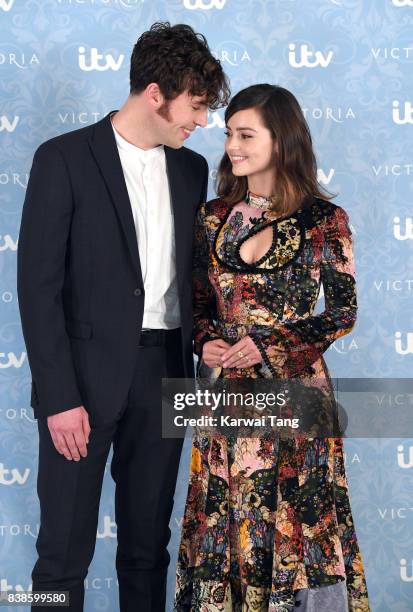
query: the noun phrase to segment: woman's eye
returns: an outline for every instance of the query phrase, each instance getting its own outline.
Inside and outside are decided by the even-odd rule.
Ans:
[[[196,107],[192,106],[193,110],[197,111],[200,110],[200,107]]]
[[[245,134],[241,134],[241,138],[244,139],[248,138],[252,138],[252,136],[250,135]],[[228,131],[224,131],[224,135],[228,137],[232,136],[231,135]]]

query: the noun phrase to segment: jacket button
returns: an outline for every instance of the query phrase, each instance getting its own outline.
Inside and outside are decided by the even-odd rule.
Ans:
[[[140,296],[142,293],[143,292],[142,289],[138,288],[137,287],[134,291],[134,295],[136,296]]]

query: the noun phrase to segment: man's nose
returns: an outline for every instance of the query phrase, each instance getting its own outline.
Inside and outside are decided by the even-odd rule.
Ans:
[[[204,110],[198,119],[197,124],[201,127],[206,127],[206,126],[208,123],[208,109]]]

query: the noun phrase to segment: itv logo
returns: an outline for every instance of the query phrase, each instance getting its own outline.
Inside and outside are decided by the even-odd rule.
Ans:
[[[318,167],[317,174],[317,180],[322,183],[326,185],[329,185],[335,173],[335,169],[334,168],[330,168],[327,174],[323,169],[319,168]]]
[[[17,468],[6,469],[3,463],[0,463],[0,485],[15,485],[13,484],[24,485],[28,478],[30,473],[30,469],[26,468],[22,474]]]
[[[10,133],[13,132],[16,128],[19,121],[19,116],[14,116],[13,120],[10,121],[8,117],[4,115],[0,115],[0,132],[4,131],[4,130]]]
[[[99,53],[98,49],[94,47],[90,49],[90,54],[88,60],[86,56],[86,49],[83,45],[78,48],[79,54],[79,66],[81,70],[89,72],[94,70],[99,71],[104,71],[111,70],[118,71],[121,67],[125,56],[122,53],[116,61],[111,54],[103,54]]]
[[[400,577],[403,582],[413,583],[413,560],[411,561],[410,566],[410,574],[408,574],[407,561],[404,557],[400,561]]]
[[[300,45],[297,50],[295,43],[290,43],[288,56],[290,65],[294,68],[300,68],[304,67],[313,68],[319,67],[326,68],[330,63],[333,57],[333,51],[329,51],[326,55],[319,51],[312,52],[306,44]]]
[[[397,445],[397,458],[398,466],[404,469],[408,469],[413,467],[413,446],[411,445],[407,447],[408,452],[408,456],[406,459],[406,454],[404,444]]]
[[[183,5],[186,9],[191,10],[209,10],[215,8],[219,10],[223,9],[226,3],[226,0],[209,0],[209,2],[205,2],[204,0],[183,0]]]
[[[393,104],[392,118],[394,123],[400,125],[413,124],[413,104],[409,101],[405,101],[403,109],[403,114],[401,113],[400,102],[394,99]]]
[[[0,9],[1,9],[6,12],[9,12],[12,8],[15,0],[0,0]]]
[[[393,232],[394,236],[397,240],[402,241],[410,239],[413,239],[413,219],[410,217],[405,217],[404,230],[402,231],[401,225],[401,221],[400,217],[396,216],[393,220],[394,223],[393,228]]]
[[[0,252],[8,250],[15,251],[17,251],[17,247],[18,241],[13,239],[9,234],[1,235],[0,233]]]

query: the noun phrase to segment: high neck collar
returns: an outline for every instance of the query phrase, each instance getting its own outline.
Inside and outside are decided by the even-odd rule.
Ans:
[[[272,196],[268,197],[259,195],[252,192],[248,190],[245,198],[245,202],[250,205],[263,210],[273,210],[276,203],[276,196]]]

